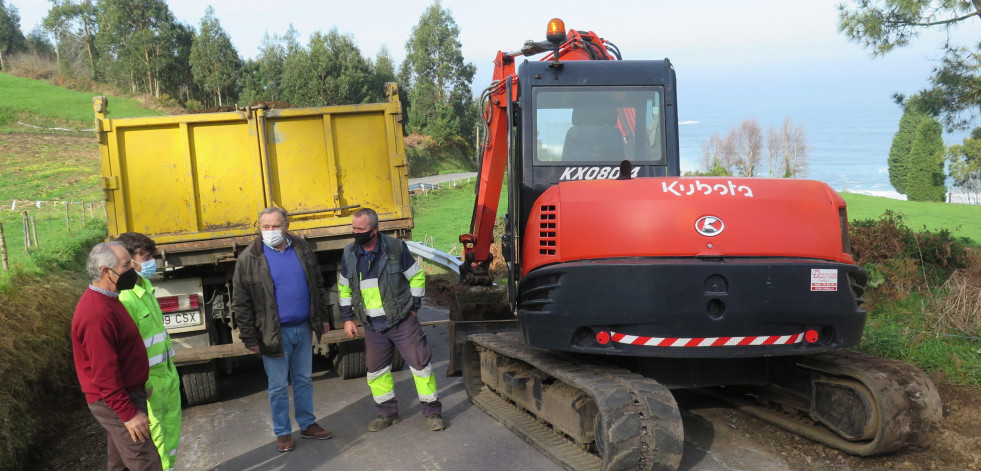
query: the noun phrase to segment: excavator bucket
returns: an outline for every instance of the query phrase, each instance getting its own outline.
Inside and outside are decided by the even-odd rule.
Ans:
[[[447,376],[459,376],[462,372],[462,351],[469,335],[481,333],[495,333],[519,330],[518,322],[510,307],[506,288],[499,285],[478,285],[456,284],[452,290],[452,299],[449,314],[450,356]]]

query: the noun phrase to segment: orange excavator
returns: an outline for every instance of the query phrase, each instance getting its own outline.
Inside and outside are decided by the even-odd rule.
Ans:
[[[861,306],[867,275],[850,254],[846,206],[842,198],[825,183],[805,180],[679,176],[677,76],[669,60],[622,60],[618,48],[593,32],[569,30],[556,18],[549,22],[545,42],[528,41],[519,52],[498,52],[493,80],[482,97],[486,125],[471,232],[459,237],[465,248],[457,305],[450,312],[451,351],[450,374],[462,374],[470,400],[568,469],[678,469],[685,448],[682,420],[671,389],[694,388],[795,433],[855,455],[875,455],[926,442],[931,428],[941,420],[940,396],[926,374],[911,365],[846,351],[860,342],[867,314]],[[494,227],[503,185],[509,192],[500,249],[507,266],[506,296],[494,285],[490,269]],[[516,65],[516,57],[541,55]]]

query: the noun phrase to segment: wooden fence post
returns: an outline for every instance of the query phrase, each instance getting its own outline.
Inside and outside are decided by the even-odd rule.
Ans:
[[[69,234],[71,233],[70,216],[70,201],[66,201],[66,224],[67,230]]]
[[[86,218],[85,207],[84,202],[81,202],[80,205],[82,221],[82,227],[84,227],[86,222]]]
[[[93,208],[93,203],[89,201],[88,206],[89,214],[90,218],[95,219]]]
[[[0,259],[2,259],[2,266],[4,271],[9,270],[8,256],[5,238],[3,230],[3,225],[4,224],[0,223]]]
[[[100,203],[102,203],[102,207],[104,214],[105,219],[108,220],[108,215],[107,206],[105,202],[105,200],[104,200]]]
[[[30,227],[32,234],[32,241],[35,248],[39,247],[37,236],[35,219],[34,215],[29,215],[30,223]]]
[[[27,211],[22,211],[22,221],[24,240],[24,247],[25,253],[29,253],[29,250],[31,245],[29,223],[28,215]]]

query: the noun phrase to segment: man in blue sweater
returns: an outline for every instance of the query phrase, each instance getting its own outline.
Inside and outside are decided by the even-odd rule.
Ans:
[[[289,410],[290,406],[288,387],[292,383],[294,416],[300,428],[300,438],[327,440],[334,435],[316,423],[313,407],[311,376],[312,370],[312,331],[323,333],[329,331],[329,300],[316,256],[306,241],[297,235],[289,233],[286,210],[273,207],[260,211],[259,226],[261,234],[237,259],[233,280],[232,310],[244,345],[252,351],[261,354],[268,379],[268,391],[278,452],[287,452],[294,448]]]

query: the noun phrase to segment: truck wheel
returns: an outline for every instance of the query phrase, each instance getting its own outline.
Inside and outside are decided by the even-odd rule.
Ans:
[[[192,406],[214,402],[218,401],[220,395],[217,380],[217,363],[215,359],[205,363],[183,366],[178,369],[182,387],[188,405]]]
[[[332,360],[336,373],[343,379],[349,379],[367,376],[366,364],[365,345],[363,340],[357,340],[338,343],[336,352]]]

